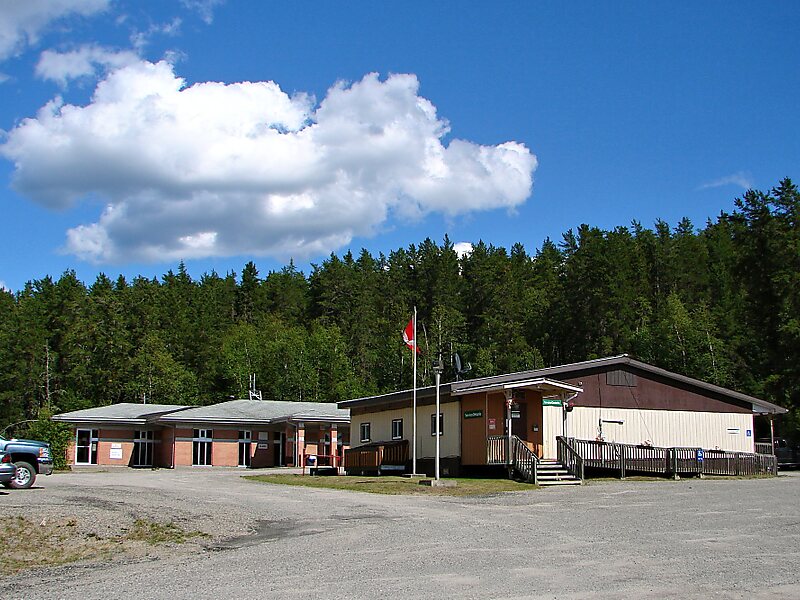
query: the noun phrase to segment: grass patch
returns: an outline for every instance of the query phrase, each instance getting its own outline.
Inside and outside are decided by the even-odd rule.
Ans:
[[[77,527],[77,522],[73,519],[36,523],[24,517],[18,516],[3,519],[0,523],[0,537],[3,541],[0,547],[0,573],[7,575],[24,569],[45,566],[56,566],[91,558],[101,559],[109,556],[112,550],[119,545],[117,541],[79,533]]]
[[[120,527],[120,531],[111,535],[103,536],[91,531],[82,530],[76,518],[60,519],[44,519],[40,522],[21,516],[0,518],[0,576],[6,576],[26,569],[57,566],[84,560],[101,561],[121,552],[131,549],[136,542],[142,542],[152,546],[166,544],[181,544],[194,537],[209,537],[200,531],[187,532],[173,523],[160,523],[142,519],[136,520],[129,530]]]
[[[326,477],[280,474],[274,475],[263,475],[247,476],[243,478],[257,482],[317,488],[356,491],[389,495],[444,496],[453,496],[458,497],[487,495],[507,492],[530,491],[538,488],[537,486],[504,479],[479,479],[455,478],[458,486],[438,488],[420,485],[416,479],[394,476],[334,476]]]
[[[195,537],[208,537],[208,534],[198,531],[187,532],[183,529],[174,523],[160,523],[141,519],[137,519],[134,523],[133,528],[124,536],[126,540],[140,541],[152,545],[164,544],[168,543],[181,544]]]

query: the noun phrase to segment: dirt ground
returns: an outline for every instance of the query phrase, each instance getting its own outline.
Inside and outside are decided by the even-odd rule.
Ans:
[[[35,489],[0,491],[0,523],[9,538],[1,541],[22,550],[8,569],[22,569],[0,575],[0,598],[280,598],[589,598],[800,598],[800,473],[755,480],[605,481],[578,487],[507,493],[469,498],[382,496],[353,492],[272,485],[244,480],[237,469],[188,469],[145,471],[121,469],[104,472],[58,474],[38,480]],[[38,551],[53,558],[43,567],[20,565],[53,537],[63,550]],[[85,552],[76,563],[62,564],[58,554],[66,548]],[[26,529],[38,543],[22,549]]]

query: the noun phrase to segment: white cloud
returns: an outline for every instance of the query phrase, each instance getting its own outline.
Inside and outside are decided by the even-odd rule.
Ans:
[[[182,19],[176,17],[172,21],[165,23],[153,24],[145,31],[134,31],[130,37],[130,42],[135,49],[140,52],[150,43],[151,38],[157,35],[172,36],[178,35],[182,23]]]
[[[734,185],[743,188],[745,191],[753,188],[752,174],[741,171],[703,184],[697,189],[706,189]]]
[[[463,258],[472,254],[473,248],[473,244],[470,242],[461,242],[454,244],[453,249],[457,254],[459,258]]]
[[[20,192],[50,208],[65,208],[86,197],[102,199],[107,205],[97,221],[68,230],[66,251],[94,262],[155,261],[239,254],[305,257],[327,253],[349,243],[353,237],[374,234],[394,215],[420,217],[435,211],[453,216],[474,211],[517,207],[530,196],[536,159],[524,145],[513,142],[488,147],[457,139],[446,145],[441,141],[450,128],[430,101],[418,95],[418,81],[414,75],[393,75],[382,81],[374,73],[353,84],[336,83],[318,105],[308,94],[286,95],[275,82],[200,83],[187,87],[168,63],[137,62],[114,71],[98,84],[90,103],[85,106],[65,105],[58,97],[9,132],[0,152],[15,163],[14,186]]]
[[[196,11],[204,22],[210,25],[213,21],[213,12],[216,7],[224,4],[225,0],[181,0],[181,2],[187,9]]]
[[[10,290],[6,285],[4,281],[0,280],[0,290],[3,290],[10,291]]]
[[[84,77],[96,75],[99,67],[107,69],[113,69],[139,62],[139,56],[131,51],[118,51],[93,45],[86,45],[75,50],[63,53],[50,50],[43,51],[36,66],[36,75],[41,78],[51,80],[65,86],[69,80]]]
[[[105,10],[109,5],[110,0],[4,0],[0,14],[0,61],[4,60],[23,50],[27,46],[36,44],[42,31],[52,22],[72,15],[89,16]]]

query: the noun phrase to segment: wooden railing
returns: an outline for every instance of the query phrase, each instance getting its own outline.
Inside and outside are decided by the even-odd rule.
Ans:
[[[395,440],[397,441],[374,442],[357,447],[346,449],[344,453],[344,469],[354,469],[379,470],[388,466],[397,468],[406,466],[409,454],[409,444],[407,440]]]
[[[521,476],[524,481],[538,485],[538,477],[537,473],[538,459],[536,455],[521,439],[516,436],[512,436],[512,466],[517,473]]]
[[[590,440],[569,439],[564,442],[564,447],[570,447],[583,459],[584,467],[619,471],[621,477],[625,477],[627,472],[658,474],[678,476],[682,474],[738,475],[777,474],[777,459],[773,455],[707,450],[691,447],[676,447],[670,448],[602,442]]]
[[[487,465],[503,465],[507,464],[507,460],[508,436],[489,436],[487,439]]]
[[[566,468],[569,473],[582,481],[584,480],[584,459],[571,445],[571,441],[562,436],[557,436],[557,461]]]
[[[770,455],[774,454],[774,449],[772,443],[768,442],[755,442],[755,452],[758,454],[765,454]]]
[[[489,436],[487,440],[487,465],[507,465],[517,472],[523,480],[536,484],[538,479],[537,474],[538,456],[517,436],[511,436],[510,441],[508,436]],[[511,447],[511,462],[507,460],[509,443]]]

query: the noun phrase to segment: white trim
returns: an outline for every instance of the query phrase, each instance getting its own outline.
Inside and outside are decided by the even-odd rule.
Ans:
[[[464,395],[479,392],[502,391],[523,388],[533,388],[540,391],[544,389],[557,390],[561,390],[571,392],[584,392],[582,387],[546,378],[537,378],[511,383],[507,383],[491,384],[453,391],[451,395]]]

